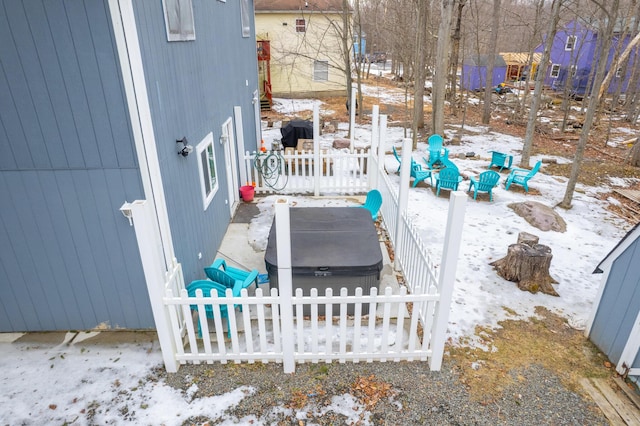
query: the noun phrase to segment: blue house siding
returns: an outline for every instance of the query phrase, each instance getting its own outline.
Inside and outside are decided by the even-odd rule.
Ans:
[[[23,2],[4,0],[0,8],[0,146],[5,154],[0,160],[0,289],[0,331],[87,329],[103,324],[113,327],[134,328],[154,327],[134,232],[118,210],[123,202],[144,197],[122,85],[114,38],[106,1],[69,2],[50,0]]]
[[[604,291],[601,297],[590,334],[591,340],[609,357],[612,362],[617,363],[620,358],[640,309],[640,249],[640,240],[636,239],[628,248],[613,261]],[[634,367],[639,367],[640,363],[636,363]]]
[[[243,116],[243,130],[246,150],[255,150],[257,141],[252,96],[257,87],[257,61],[254,28],[250,37],[242,38],[239,1],[225,2],[202,0],[194,0],[195,40],[184,42],[167,42],[163,17],[162,2],[134,2],[134,7],[160,166],[176,256],[182,264],[186,283],[204,276],[203,268],[211,263],[221,242],[230,220],[223,145],[219,143],[222,124],[233,115],[233,106],[241,106]],[[219,188],[207,210],[203,209],[197,156],[195,152],[185,158],[177,155],[175,141],[185,136],[194,148],[210,131],[213,135]],[[198,259],[198,253],[202,253],[202,259]]]

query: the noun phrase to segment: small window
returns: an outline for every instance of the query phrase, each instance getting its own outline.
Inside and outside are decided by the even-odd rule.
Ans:
[[[316,60],[314,62],[313,81],[328,81],[328,74],[329,68],[328,61],[320,61]]]
[[[622,77],[622,68],[617,68],[615,73],[615,77],[618,78]]]
[[[553,78],[558,78],[560,71],[560,64],[552,64],[551,68],[550,77]]]
[[[195,40],[194,20],[192,4],[192,0],[163,0],[163,5],[165,22],[167,37],[167,41],[182,41]]]
[[[218,185],[213,137],[211,132],[197,145],[196,149],[198,157],[198,161],[204,210],[207,209],[218,189]]]
[[[577,72],[577,66],[573,65],[569,69],[571,77],[575,77]]]
[[[575,47],[576,40],[576,36],[567,36],[567,39],[565,45],[565,51],[572,51]]]
[[[299,19],[296,19],[296,32],[306,32],[306,26],[305,19],[301,18],[297,18]]]
[[[251,13],[251,9],[250,7],[249,0],[240,0],[241,19],[242,31],[242,37],[250,37],[251,33],[250,23],[251,21],[250,17]]]

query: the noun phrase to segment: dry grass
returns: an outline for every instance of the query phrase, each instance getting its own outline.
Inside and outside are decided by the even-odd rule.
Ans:
[[[566,320],[542,307],[536,307],[536,313],[540,318],[532,318],[528,321],[508,320],[500,322],[501,329],[494,330],[477,328],[476,333],[490,349],[489,351],[467,347],[449,347],[450,356],[458,366],[461,382],[465,384],[474,399],[487,404],[500,397],[505,388],[513,382],[511,372],[523,369],[532,364],[537,364],[556,374],[568,389],[582,393],[578,379],[585,377],[611,377],[615,372],[607,359],[584,335],[582,331],[575,330],[568,325]]]

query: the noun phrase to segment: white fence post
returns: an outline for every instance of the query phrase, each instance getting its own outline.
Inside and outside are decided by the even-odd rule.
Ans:
[[[176,359],[176,348],[173,337],[171,324],[167,309],[164,304],[166,267],[165,266],[157,219],[155,215],[152,203],[146,200],[137,200],[131,203],[125,203],[120,209],[126,215],[130,214],[134,224],[136,238],[141,258],[146,283],[164,363],[167,372],[177,372],[178,366]]]
[[[449,315],[451,307],[451,302],[459,253],[460,249],[466,204],[468,196],[464,191],[452,191],[450,197],[447,225],[445,235],[439,280],[440,298],[435,310],[432,338],[432,356],[430,362],[430,371],[439,371],[441,367]]]
[[[353,152],[354,148],[355,128],[355,116],[357,108],[356,107],[356,89],[352,89],[351,97],[349,106],[350,106],[349,110],[350,116],[350,152],[354,153]]]
[[[400,261],[402,250],[402,234],[401,230],[404,225],[402,218],[402,214],[406,211],[408,201],[412,148],[412,140],[409,138],[403,138],[401,161],[400,180],[398,200],[398,206],[396,228],[396,244],[394,248],[396,253],[394,263],[394,268],[398,271],[400,268]]]
[[[320,136],[319,121],[319,107],[317,103],[313,106],[313,144],[314,148],[313,155],[314,159],[313,163],[314,183],[314,195],[319,197],[320,193],[320,175],[323,169],[320,163],[320,153],[319,140]]]
[[[378,174],[378,167],[372,169],[371,165],[375,164],[375,160],[379,159],[378,153],[379,141],[378,135],[379,129],[378,123],[379,121],[379,106],[374,104],[372,112],[372,130],[371,145],[367,161],[367,180],[369,189],[377,188]]]
[[[280,311],[282,331],[283,367],[285,373],[295,373],[294,346],[293,310],[292,301],[292,277],[291,254],[290,225],[290,214],[289,210],[288,199],[284,198],[275,201],[275,215],[278,276],[278,287],[280,298]]]

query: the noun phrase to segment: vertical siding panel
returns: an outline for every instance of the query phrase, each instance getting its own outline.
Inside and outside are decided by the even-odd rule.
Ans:
[[[54,322],[54,318],[46,302],[42,302],[47,289],[42,286],[37,273],[38,259],[31,254],[30,234],[30,229],[24,229],[21,219],[25,213],[20,197],[13,196],[9,192],[2,189],[7,188],[17,189],[17,194],[25,194],[21,179],[21,174],[15,173],[4,173],[3,186],[0,193],[0,198],[11,205],[12,209],[2,209],[3,219],[8,238],[8,244],[14,257],[13,259],[8,258],[7,262],[13,261],[13,265],[5,263],[5,267],[9,267],[9,282],[5,285],[11,285],[17,298],[21,303],[21,308],[28,327],[41,330],[50,329]]]
[[[24,105],[24,93],[28,92],[19,60],[19,56],[15,46],[7,15],[0,13],[0,59],[0,67],[4,78],[0,80],[0,112],[5,130],[10,141],[23,143],[13,143],[11,147],[17,166],[25,168],[34,166],[30,150],[27,144],[28,135],[22,123],[24,114],[33,117],[33,114],[28,114],[32,109],[29,104]]]
[[[12,280],[10,272],[16,275],[18,262],[15,258],[15,254],[12,246],[9,242],[9,238],[4,221],[0,210],[0,252],[0,290],[3,294],[0,298],[0,304],[3,308],[4,315],[0,317],[0,332],[20,330],[27,330],[27,325],[17,295],[23,288],[22,281]],[[3,178],[0,174],[0,184]]]
[[[25,157],[20,152],[27,152],[26,144],[22,143],[17,144],[12,142],[23,140],[23,136],[18,124],[18,116],[12,101],[7,81],[0,61],[0,151],[5,154],[0,156],[0,170],[8,170],[15,169],[17,166],[15,151],[17,151],[19,157]],[[0,58],[2,58],[2,53],[0,50]],[[0,22],[0,29],[2,24]],[[0,33],[0,40],[2,36]],[[19,139],[18,134],[21,136]]]
[[[613,262],[606,287],[598,308],[591,334],[593,342],[615,362],[619,359],[637,314],[637,308],[640,304],[640,292],[636,290],[638,279],[633,280],[629,277],[639,277],[640,273],[634,263],[634,254],[637,249],[638,241],[629,247]]]

